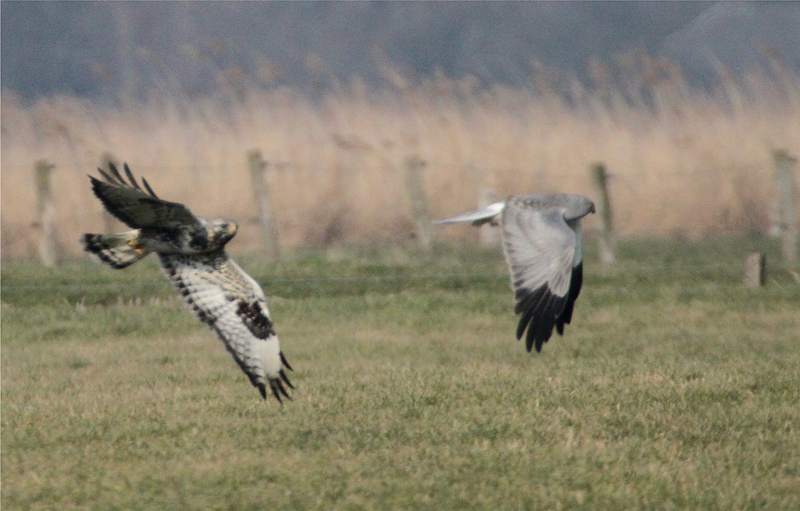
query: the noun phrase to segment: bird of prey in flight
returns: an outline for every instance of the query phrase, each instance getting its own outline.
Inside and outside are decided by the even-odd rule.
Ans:
[[[292,369],[281,350],[261,287],[226,254],[225,245],[235,236],[238,226],[233,221],[195,217],[185,205],[160,199],[143,178],[143,190],[125,163],[124,168],[127,179],[123,178],[115,166],[109,164],[110,173],[99,169],[103,181],[89,175],[93,191],[109,213],[134,230],[117,234],[85,234],[80,238],[85,250],[98,256],[103,262],[116,269],[125,268],[152,252],[159,257],[162,268],[185,305],[201,321],[212,329],[236,362],[266,401],[267,385],[278,401],[289,396],[284,385],[294,389],[283,368]]]
[[[593,202],[586,197],[569,194],[536,194],[509,198],[505,201],[492,204],[482,209],[434,222],[440,224],[471,222],[474,226],[489,222],[502,227],[503,248],[510,271],[512,288],[515,296],[515,313],[521,315],[516,334],[519,340],[525,335],[527,352],[534,348],[540,353],[543,344],[550,339],[554,327],[562,336],[566,324],[571,322],[574,304],[580,292],[583,272],[581,218],[596,211]]]

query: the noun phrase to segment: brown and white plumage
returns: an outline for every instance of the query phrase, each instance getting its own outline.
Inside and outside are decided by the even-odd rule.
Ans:
[[[504,251],[511,275],[511,283],[515,298],[515,313],[520,315],[516,339],[521,339],[526,332],[526,349],[530,352],[534,346],[539,353],[543,344],[551,338],[553,328],[562,335],[565,325],[571,322],[574,304],[580,292],[583,274],[581,218],[596,211],[593,202],[581,195],[561,194],[542,194],[513,197],[478,210],[438,221],[439,224],[467,222],[477,225],[489,222],[501,225]]]
[[[99,170],[105,181],[90,177],[94,192],[109,212],[135,230],[119,234],[85,234],[82,238],[85,250],[98,255],[102,261],[117,269],[124,268],[152,252],[158,255],[165,273],[187,307],[214,331],[242,370],[265,400],[267,385],[278,400],[289,396],[284,385],[293,388],[283,368],[292,369],[281,352],[262,288],[225,253],[224,246],[237,232],[237,224],[224,220],[207,220],[193,215],[185,205],[162,200],[155,195],[147,182],[143,180],[145,190],[139,186],[128,167],[124,167],[128,182],[123,178],[114,166],[110,165],[110,174]]]

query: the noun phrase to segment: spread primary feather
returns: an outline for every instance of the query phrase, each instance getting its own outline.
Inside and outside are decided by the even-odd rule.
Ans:
[[[488,222],[502,227],[503,246],[510,273],[515,302],[515,313],[520,316],[516,335],[518,339],[525,337],[527,351],[541,351],[542,345],[550,339],[554,328],[559,334],[563,334],[565,325],[571,322],[574,304],[580,292],[583,272],[581,218],[596,211],[592,201],[579,195],[563,194],[536,194],[509,198],[503,202],[494,203],[480,210],[437,221],[440,224],[467,222],[477,226]]]
[[[85,250],[95,254],[105,263],[116,269],[125,268],[152,252],[158,255],[164,272],[185,305],[198,319],[212,329],[252,384],[266,400],[268,387],[278,401],[290,396],[285,387],[294,388],[283,369],[292,369],[281,352],[279,340],[274,330],[264,294],[260,286],[226,254],[224,247],[236,234],[237,226],[234,222],[219,219],[210,220],[194,216],[185,205],[159,199],[143,178],[144,190],[140,187],[127,165],[123,166],[126,178],[110,163],[110,173],[99,169],[103,181],[90,176],[93,191],[109,212],[134,230],[117,234],[83,234],[82,240]]]

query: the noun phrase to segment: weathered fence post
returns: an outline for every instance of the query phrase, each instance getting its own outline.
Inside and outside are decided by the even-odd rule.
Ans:
[[[412,205],[413,213],[417,228],[416,234],[420,248],[425,252],[430,252],[432,247],[433,233],[431,219],[429,214],[427,198],[424,187],[422,176],[422,169],[424,168],[425,162],[417,156],[410,156],[406,158],[406,184]]]
[[[790,155],[784,150],[775,150],[773,154],[776,175],[779,191],[779,210],[783,257],[788,266],[793,266],[797,260],[797,249],[798,237],[797,220],[794,203],[795,191],[795,183],[793,173],[797,158]]]
[[[37,160],[35,164],[35,180],[37,196],[37,211],[34,226],[39,234],[38,252],[43,266],[50,268],[57,266],[58,262],[56,243],[56,234],[55,219],[56,213],[51,184],[51,177],[54,166],[45,160]]]
[[[258,218],[262,231],[262,238],[263,248],[269,261],[275,261],[280,257],[278,239],[278,234],[271,213],[271,208],[268,190],[265,184],[265,174],[268,163],[264,161],[260,151],[254,149],[248,153],[248,163],[250,172],[252,187],[257,208]]]
[[[600,240],[599,245],[601,261],[607,264],[615,263],[615,242],[613,232],[613,219],[610,196],[608,189],[608,174],[603,163],[598,162],[592,165],[593,180],[596,187],[599,199],[598,209],[597,213],[600,220]]]
[[[479,240],[481,245],[486,246],[493,246],[498,244],[500,239],[500,229],[490,223],[485,223],[479,227]],[[479,191],[478,206],[479,209],[486,207],[496,202],[497,202],[497,193],[492,187],[484,187]]]
[[[766,257],[764,253],[756,252],[752,252],[747,255],[745,262],[745,270],[744,283],[747,288],[756,288],[763,287],[766,282]]]
[[[490,169],[481,169],[476,167],[474,172],[476,181],[479,185],[477,205],[479,210],[496,202],[498,195],[496,191],[496,173]],[[483,246],[494,246],[500,243],[500,230],[490,223],[485,223],[479,227],[479,243]]]

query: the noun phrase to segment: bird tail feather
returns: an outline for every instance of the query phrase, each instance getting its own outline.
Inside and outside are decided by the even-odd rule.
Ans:
[[[466,213],[456,216],[435,221],[432,223],[439,224],[457,223],[466,222],[470,222],[474,225],[478,226],[491,221],[495,226],[500,215],[505,206],[505,202],[496,202],[482,209]]]
[[[116,269],[122,269],[134,263],[140,259],[146,256],[149,252],[145,246],[139,242],[139,236],[140,232],[139,229],[123,233],[113,234],[93,234],[89,233],[85,234],[80,238],[85,251],[92,253],[98,256],[103,262]]]

